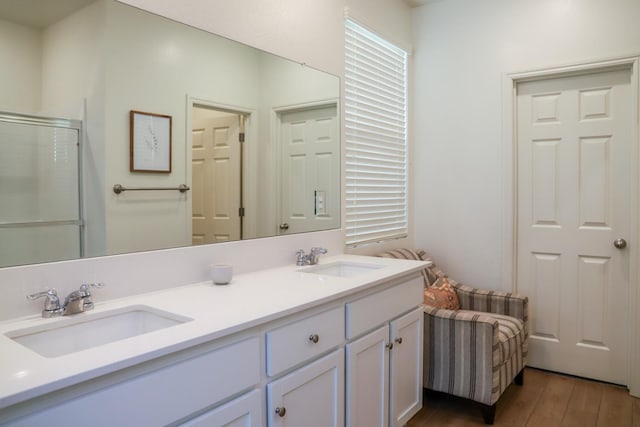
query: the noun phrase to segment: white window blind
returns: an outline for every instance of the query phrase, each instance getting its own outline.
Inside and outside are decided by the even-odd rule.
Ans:
[[[346,245],[351,246],[403,237],[407,234],[407,53],[348,19],[345,25],[345,112],[346,136]]]

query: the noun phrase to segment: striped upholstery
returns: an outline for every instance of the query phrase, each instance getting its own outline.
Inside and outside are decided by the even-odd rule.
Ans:
[[[453,285],[460,301],[461,309],[454,311],[424,306],[424,387],[469,399],[492,406],[515,377],[525,366],[528,347],[528,299],[515,294],[478,289],[463,285],[449,278],[449,282]],[[418,256],[424,260],[430,260],[423,251],[398,250],[388,252],[390,257],[401,258],[404,253],[408,257]],[[431,266],[432,274],[437,277],[445,274]],[[427,286],[434,282],[424,279]]]
[[[402,248],[381,253],[376,256],[380,257],[400,259],[417,260],[433,262],[431,266],[427,267],[421,271],[425,285],[426,286],[432,286],[440,277],[444,277],[444,273],[436,266],[426,252],[422,250],[417,250]]]
[[[451,311],[425,306],[425,339],[424,387],[477,401],[487,405],[493,405],[519,372],[524,368],[526,361],[528,336],[524,316],[520,318],[489,312],[465,310]],[[490,298],[498,298],[489,305],[499,305],[505,294],[495,293]],[[520,298],[520,312],[526,313],[526,298]],[[514,306],[517,297],[512,296]]]

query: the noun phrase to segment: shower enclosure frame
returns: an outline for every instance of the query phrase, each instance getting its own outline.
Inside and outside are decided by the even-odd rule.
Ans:
[[[0,122],[35,126],[61,128],[77,131],[77,150],[78,216],[77,220],[28,221],[22,222],[0,222],[0,229],[4,228],[37,227],[68,225],[77,225],[79,232],[79,255],[82,259],[85,255],[85,233],[83,189],[83,170],[82,166],[83,152],[83,124],[81,120],[50,117],[6,111],[0,111]]]

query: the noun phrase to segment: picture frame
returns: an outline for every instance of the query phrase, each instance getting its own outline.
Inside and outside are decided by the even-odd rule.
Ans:
[[[130,172],[171,173],[172,117],[168,115],[131,110],[130,113]]]

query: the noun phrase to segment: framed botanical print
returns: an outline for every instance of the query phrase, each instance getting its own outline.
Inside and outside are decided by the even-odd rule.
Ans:
[[[130,110],[130,171],[135,172],[146,172],[167,173],[171,173],[171,148],[172,116],[145,112]]]

